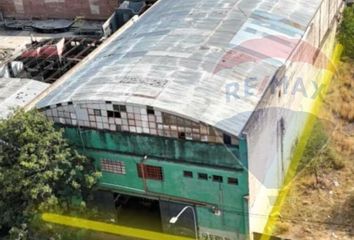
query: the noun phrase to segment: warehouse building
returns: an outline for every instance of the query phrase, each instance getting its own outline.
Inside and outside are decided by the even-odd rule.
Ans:
[[[100,189],[114,193],[115,199],[126,196],[157,201],[162,229],[166,232],[190,235],[196,234],[202,239],[245,239],[263,231],[270,211],[288,168],[292,152],[305,123],[314,100],[309,92],[325,70],[333,50],[336,28],[343,1],[337,0],[292,1],[288,0],[267,1],[263,0],[193,0],[182,2],[171,0],[160,0],[133,25],[124,31],[112,35],[95,55],[65,76],[65,81],[36,105],[48,117],[64,129],[66,137],[83,153],[95,160],[97,166],[103,173],[100,183]],[[294,91],[285,91],[278,80],[285,78]],[[180,219],[173,218],[181,212]]]

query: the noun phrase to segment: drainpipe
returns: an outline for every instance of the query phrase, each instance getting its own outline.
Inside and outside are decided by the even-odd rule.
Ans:
[[[146,181],[145,174],[144,162],[148,159],[147,155],[145,155],[141,160],[139,164],[139,166],[141,173],[143,181],[144,187],[145,194],[146,193],[148,193],[148,189]]]

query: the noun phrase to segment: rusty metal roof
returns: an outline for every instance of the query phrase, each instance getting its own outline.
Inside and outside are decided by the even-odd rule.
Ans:
[[[280,36],[300,41],[322,0],[192,0],[186,1],[160,0],[131,27],[121,34],[112,36],[111,42],[92,59],[72,73],[62,85],[57,88],[38,104],[38,108],[69,101],[112,101],[120,103],[139,104],[152,106],[161,110],[207,123],[233,135],[239,135],[251,114],[261,99],[264,91],[258,89],[256,94],[238,98],[227,96],[227,88],[236,83],[240,85],[241,95],[245,87],[245,79],[255,78],[261,81],[267,76],[273,76],[286,59],[273,58],[269,56],[258,62],[243,62],[229,66],[224,62],[230,60],[227,56],[235,47],[242,46],[246,54],[257,55],[257,50],[244,48],[242,43],[251,39],[260,39],[270,36]],[[289,52],[296,47],[277,37],[270,39],[285,47]]]

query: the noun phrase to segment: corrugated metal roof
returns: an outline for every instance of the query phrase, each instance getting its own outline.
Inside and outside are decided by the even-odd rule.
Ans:
[[[45,83],[28,79],[8,78],[0,78],[0,118],[6,118],[13,108],[22,107],[26,105],[47,88],[50,85]]]
[[[228,53],[248,40],[272,36],[277,36],[300,40],[322,0],[192,0],[186,1],[160,0],[131,27],[120,35],[114,36],[112,41],[93,58],[71,75],[66,82],[57,88],[38,104],[39,108],[58,103],[70,101],[112,101],[122,103],[150,105],[159,109],[204,122],[235,135],[239,135],[251,114],[260,100],[264,90],[254,95],[228,101],[226,88],[227,84],[240,83],[240,90],[244,90],[244,80],[250,77],[256,78],[260,81],[267,76],[273,76],[277,69],[284,63],[284,59],[266,59],[259,62],[244,62],[228,68],[222,67]],[[289,50],[295,48],[292,44],[275,37],[271,41],[277,41]],[[248,54],[258,54],[254,49],[247,49],[246,45],[243,50]]]

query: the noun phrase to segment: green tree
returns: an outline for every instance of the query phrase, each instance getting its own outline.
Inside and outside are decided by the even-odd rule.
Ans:
[[[27,112],[17,110],[8,119],[0,121],[0,234],[5,235],[11,235],[15,239],[32,239],[34,235],[38,235],[40,226],[46,226],[40,220],[40,214],[45,211],[66,212],[74,206],[79,209],[85,206],[85,201],[99,176],[90,160],[81,155],[71,148],[63,137],[62,132],[54,128],[53,123],[47,120],[42,114],[35,110]],[[81,204],[72,204],[78,202]]]
[[[344,47],[344,56],[351,57],[349,58],[354,58],[354,6],[350,7],[348,7],[344,10],[343,19],[339,31],[338,38],[340,42]]]

